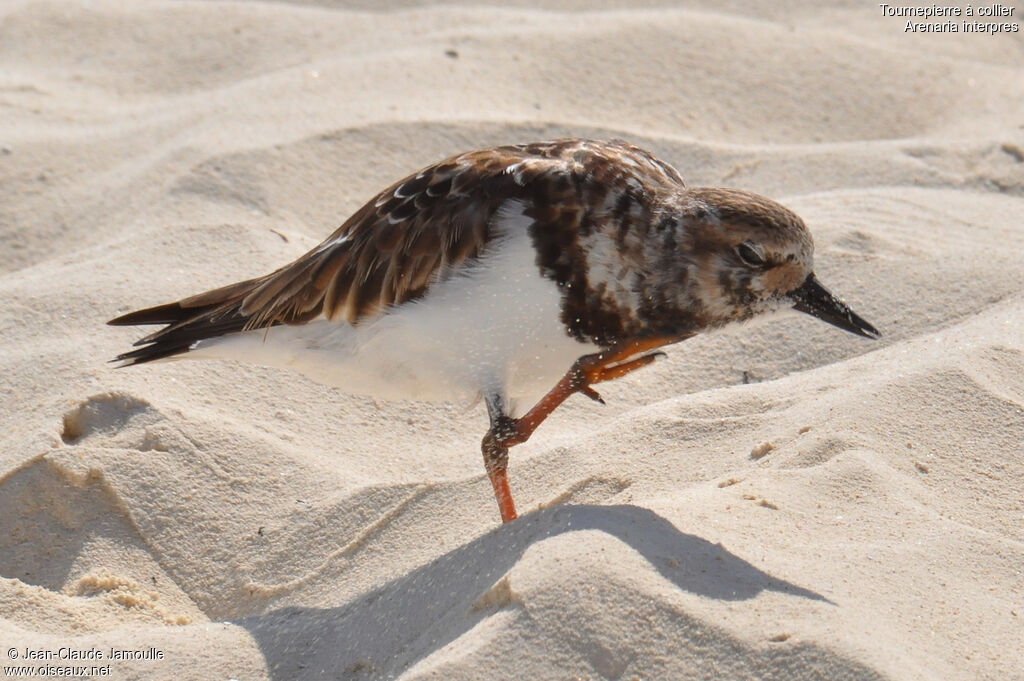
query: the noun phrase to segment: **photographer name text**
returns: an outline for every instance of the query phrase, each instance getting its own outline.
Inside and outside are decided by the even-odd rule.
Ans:
[[[20,651],[11,648],[7,656],[11,659],[21,659],[27,661],[51,661],[56,660],[65,661],[134,660],[164,660],[164,652],[152,647],[144,649],[127,649],[111,648],[104,650],[96,647],[88,648],[81,648],[61,647],[55,650],[26,648]]]

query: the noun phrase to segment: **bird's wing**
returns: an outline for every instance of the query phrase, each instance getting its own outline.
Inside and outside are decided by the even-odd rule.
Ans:
[[[247,318],[246,328],[260,328],[276,322],[293,323],[321,315],[355,324],[383,313],[388,307],[421,297],[430,286],[485,250],[490,239],[490,219],[502,202],[525,192],[511,168],[525,161],[515,149],[494,149],[455,157],[425,169],[382,191],[315,249],[280,270],[264,278],[245,295],[238,312]],[[546,159],[532,161],[530,175],[520,174],[519,181],[537,181],[542,174],[565,172],[558,161]]]
[[[512,198],[531,199],[539,207],[560,200],[570,203],[572,164],[550,149],[511,146],[466,153],[437,163],[385,189],[355,213],[319,246],[273,273],[212,290],[168,304],[131,312],[108,322],[113,325],[161,324],[165,327],[136,341],[136,349],[117,358],[135,364],[186,352],[197,340],[280,324],[297,324],[322,316],[355,324],[383,313],[387,308],[422,296],[431,284],[450,274],[469,259],[479,256],[488,246],[491,216],[504,201]]]
[[[605,142],[571,139],[525,145],[506,146],[464,153],[431,166],[392,185],[373,198],[316,248],[271,274],[212,290],[168,304],[129,313],[108,322],[113,325],[166,324],[163,328],[137,341],[139,348],[117,358],[131,362],[143,362],[185,352],[196,340],[281,324],[298,324],[320,317],[356,324],[384,313],[389,307],[422,297],[428,288],[486,250],[491,236],[491,217],[506,200],[520,200],[534,223],[547,226],[561,225],[563,234],[578,229],[588,210],[612,210],[624,194],[639,192],[637,176],[658,184],[683,184],[676,171],[641,149],[619,141]]]

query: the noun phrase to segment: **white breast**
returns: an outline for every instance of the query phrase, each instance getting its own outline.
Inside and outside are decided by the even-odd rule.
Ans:
[[[343,321],[332,322],[322,318],[297,326],[279,326],[199,342],[185,357],[235,359],[295,369],[317,381],[351,392],[391,399],[409,399],[469,403],[489,392],[504,393],[513,416],[520,415],[555,385],[578,357],[597,350],[596,346],[571,339],[561,321],[560,293],[554,282],[541,276],[528,230],[530,219],[522,215],[522,204],[510,201],[497,213],[493,227],[498,235],[478,262],[463,267],[459,273],[432,286],[425,297],[396,306],[380,317],[354,327]]]

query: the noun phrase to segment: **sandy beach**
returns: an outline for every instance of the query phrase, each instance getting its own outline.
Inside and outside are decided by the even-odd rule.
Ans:
[[[972,33],[937,28],[968,17],[911,18],[933,29],[912,30],[872,2],[433,2],[429,0],[269,2],[8,0],[0,6],[0,624],[0,669],[80,666],[77,678],[242,680],[383,679],[762,679],[1023,680],[1024,670],[1024,36],[1019,5],[969,19],[1003,26]],[[380,189],[423,166],[470,148],[564,137],[625,138],[673,164],[690,184],[730,186],[764,193],[801,214],[815,238],[815,271],[884,334],[874,343],[797,314],[699,336],[669,348],[666,360],[601,389],[608,406],[575,396],[511,456],[510,475],[522,518],[502,527],[478,448],[488,420],[482,406],[375,401],[316,384],[295,373],[230,362],[168,362],[118,370],[109,361],[143,333],[104,325],[114,316],[271,271],[309,250]]]

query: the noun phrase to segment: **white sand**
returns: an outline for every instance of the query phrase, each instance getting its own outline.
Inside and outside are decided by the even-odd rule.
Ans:
[[[524,2],[438,5],[410,0],[376,12],[376,3],[9,1],[0,6],[0,623],[0,664],[10,664],[7,650],[157,650],[163,659],[110,662],[114,679],[254,679],[1024,679],[1024,35],[911,35],[873,3],[693,2],[684,10],[658,2],[554,13]],[[181,362],[116,371],[105,362],[140,334],[103,325],[116,314],[266,272],[311,247],[378,189],[422,165],[467,148],[564,135],[621,136],[657,151],[695,184],[724,184],[767,193],[803,214],[816,237],[818,275],[886,335],[872,344],[801,315],[694,339],[669,350],[668,360],[603,390],[608,408],[577,397],[512,454],[511,481],[524,518],[502,528],[477,447],[486,425],[481,408],[374,403],[313,384],[297,375],[228,363]]]

